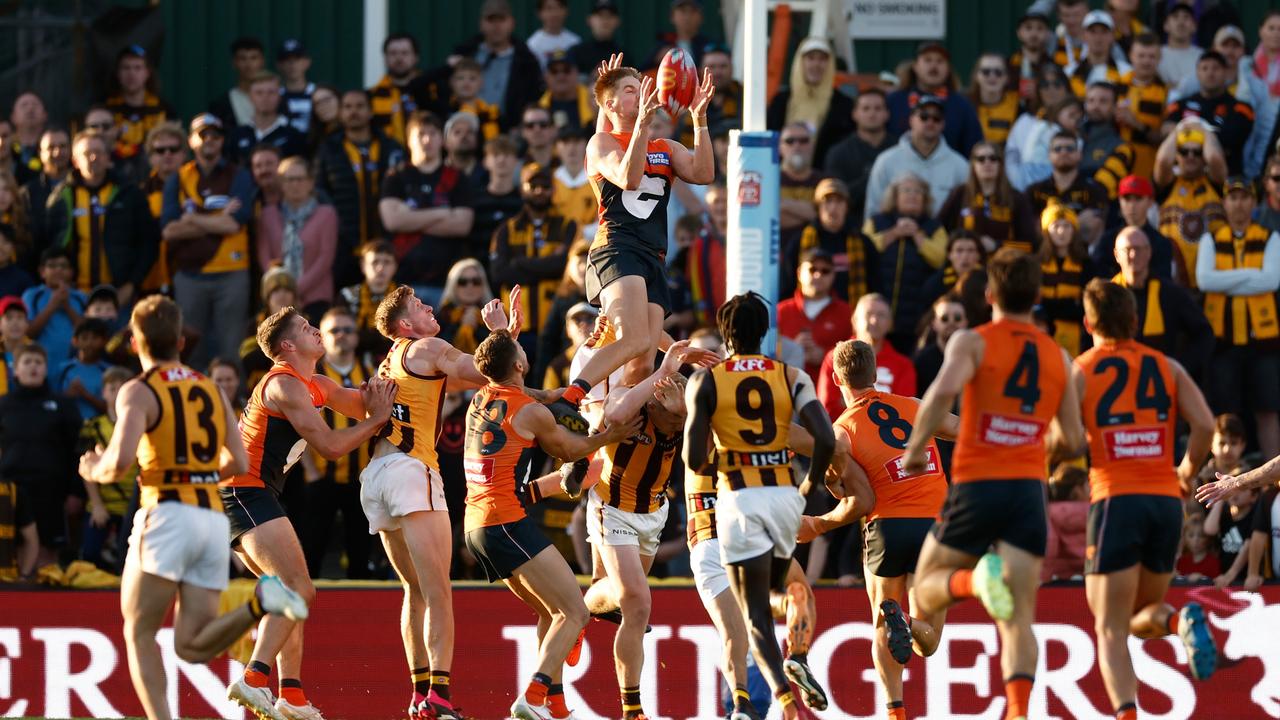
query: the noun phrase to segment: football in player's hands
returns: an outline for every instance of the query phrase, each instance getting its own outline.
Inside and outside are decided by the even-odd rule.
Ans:
[[[657,73],[658,100],[673,119],[677,118],[682,111],[690,106],[699,84],[698,74],[691,55],[681,48],[675,47],[668,51],[661,61]]]

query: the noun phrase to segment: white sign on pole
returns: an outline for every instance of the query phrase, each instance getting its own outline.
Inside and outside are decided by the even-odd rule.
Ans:
[[[853,9],[850,25],[850,35],[855,40],[878,39],[944,39],[946,32],[946,0],[853,0],[852,5]]]

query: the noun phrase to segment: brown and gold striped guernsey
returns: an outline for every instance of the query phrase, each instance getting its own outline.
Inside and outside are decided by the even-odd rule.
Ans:
[[[742,355],[731,357],[710,370],[715,399],[711,423],[720,492],[735,491],[751,487],[795,486],[795,479],[790,465],[789,426],[794,407],[785,364],[761,355]]]
[[[408,354],[415,340],[411,338],[398,338],[377,371],[379,375],[396,381],[397,389],[390,419],[379,434],[379,438],[385,438],[401,451],[423,462],[428,468],[440,472],[436,444],[442,428],[442,412],[447,377],[443,372],[428,376],[415,374],[407,368]]]
[[[691,548],[698,543],[717,538],[717,533],[715,512],[717,496],[717,480],[715,475],[701,475],[690,471],[686,473],[684,493],[686,505],[687,526],[687,544]]]
[[[192,369],[177,362],[153,367],[142,375],[141,382],[152,392],[159,408],[158,416],[142,437],[138,447],[140,506],[147,509],[161,502],[175,501],[220,512],[222,505],[218,489],[221,450],[231,429],[220,390],[214,382]]]
[[[645,423],[640,433],[620,442],[603,448],[604,461],[600,481],[593,487],[599,498],[610,506],[632,513],[650,513],[659,510],[666,501],[665,491],[671,480],[673,462],[680,449],[683,436],[682,428],[670,434],[659,432],[645,408],[641,410]]]

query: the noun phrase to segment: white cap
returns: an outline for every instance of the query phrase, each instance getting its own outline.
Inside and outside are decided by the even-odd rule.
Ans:
[[[800,44],[795,55],[802,57],[809,52],[814,51],[821,51],[829,56],[833,55],[830,44],[824,38],[811,36],[804,39]]]
[[[1102,10],[1094,9],[1085,15],[1082,25],[1086,29],[1094,25],[1100,24],[1104,25],[1110,29],[1115,30],[1114,22],[1110,14]]]

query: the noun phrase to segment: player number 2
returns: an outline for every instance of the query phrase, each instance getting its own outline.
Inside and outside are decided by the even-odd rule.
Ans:
[[[1026,414],[1032,414],[1041,396],[1039,385],[1039,362],[1037,346],[1032,341],[1026,341],[1018,360],[1004,387],[1003,395],[1021,401],[1021,413]]]
[[[757,377],[748,377],[738,384],[736,391],[736,410],[744,421],[760,423],[761,428],[759,432],[752,430],[743,430],[739,433],[743,440],[752,445],[767,445],[775,439],[777,434],[777,427],[774,415],[774,402],[770,386],[764,379]],[[758,401],[753,403],[753,393],[758,397]]]

